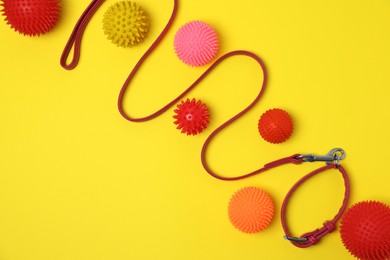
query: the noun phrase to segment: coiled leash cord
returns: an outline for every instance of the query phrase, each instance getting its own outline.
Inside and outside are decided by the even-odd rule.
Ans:
[[[325,156],[306,155],[296,154],[266,164],[261,168],[243,175],[232,177],[224,177],[214,172],[208,165],[206,158],[207,147],[216,135],[255,106],[261,98],[265,90],[267,79],[267,74],[265,65],[261,58],[252,52],[241,50],[232,51],[220,57],[193,83],[183,92],[177,97],[157,111],[147,116],[138,118],[133,117],[127,114],[123,107],[123,98],[133,78],[146,59],[162,40],[170,28],[176,15],[178,6],[178,0],[174,0],[174,7],[170,19],[158,37],[143,55],[133,68],[123,85],[120,91],[118,99],[118,109],[121,115],[130,122],[144,122],[156,118],[176,104],[193,89],[212,71],[222,62],[232,56],[246,56],[251,58],[259,64],[263,74],[262,84],[259,92],[255,99],[244,109],[214,130],[208,137],[202,147],[201,156],[202,165],[210,175],[220,180],[229,181],[239,180],[253,176],[270,169],[276,167],[286,164],[300,164],[304,162],[325,161],[329,164],[308,174],[296,183],[288,193],[282,205],[282,225],[286,235],[285,238],[291,241],[295,246],[304,248],[316,244],[319,239],[335,229],[335,224],[339,219],[347,207],[350,191],[350,185],[347,173],[340,164],[340,161],[345,158],[345,152],[341,149],[337,148],[332,150]],[[287,227],[285,216],[287,204],[294,191],[309,178],[328,169],[336,169],[341,173],[344,179],[345,189],[345,193],[342,206],[336,216],[330,221],[326,221],[323,227],[312,232],[307,233],[298,238],[291,235]],[[63,51],[60,62],[63,67],[68,70],[74,69],[79,61],[81,41],[83,33],[89,21],[93,15],[105,0],[93,0],[83,13],[77,23]],[[70,53],[73,45],[74,47],[74,54],[71,63],[67,65],[67,59]]]

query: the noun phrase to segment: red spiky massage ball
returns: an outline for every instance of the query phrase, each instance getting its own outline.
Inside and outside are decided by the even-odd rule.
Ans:
[[[276,144],[281,143],[287,140],[291,136],[294,127],[292,118],[287,112],[281,109],[275,108],[276,109],[271,109],[265,112],[260,118],[258,124],[258,128],[259,132],[263,139],[271,143]]]
[[[363,260],[390,259],[390,207],[383,203],[376,201],[364,201],[355,204],[345,213],[341,221],[340,233],[342,241],[347,250],[354,256]]]
[[[38,36],[46,33],[52,29],[55,25],[59,19],[61,10],[60,5],[60,0],[3,0],[3,7],[2,11],[4,16],[6,17],[5,20],[13,29],[21,34],[31,36]]]
[[[198,101],[193,98],[191,101],[187,98],[184,102],[182,99],[181,103],[177,105],[177,109],[173,111],[177,114],[172,117],[177,120],[173,123],[177,125],[177,129],[181,130],[182,133],[186,133],[188,135],[196,135],[200,133],[207,128],[209,121],[210,117],[208,109],[206,105],[199,100]]]

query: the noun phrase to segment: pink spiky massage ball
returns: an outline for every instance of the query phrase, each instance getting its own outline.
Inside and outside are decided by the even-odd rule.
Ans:
[[[354,256],[363,260],[390,259],[390,207],[383,203],[376,201],[364,201],[355,204],[345,213],[341,221],[340,233],[342,241],[347,250]]]
[[[217,34],[215,30],[208,24],[204,22],[200,21],[192,21],[183,25],[177,32],[174,38],[174,48],[178,58],[186,64],[192,66],[197,67],[202,66],[210,62],[216,55],[218,51],[219,46]]]
[[[38,36],[46,33],[53,29],[59,19],[61,10],[60,5],[60,0],[3,0],[3,7],[2,11],[4,16],[6,17],[5,20],[13,29],[21,34],[31,36]]]

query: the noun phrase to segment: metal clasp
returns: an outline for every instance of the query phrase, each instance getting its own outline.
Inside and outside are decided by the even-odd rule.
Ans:
[[[324,156],[319,156],[311,154],[300,155],[296,158],[299,159],[303,159],[304,162],[310,162],[323,161],[327,163],[325,164],[334,164],[338,166],[340,166],[340,161],[344,159],[346,157],[346,153],[343,149],[339,148],[335,148],[331,150]]]
[[[294,237],[292,237],[284,236],[284,239],[294,242],[302,243],[307,241],[308,239],[305,237],[300,238]]]

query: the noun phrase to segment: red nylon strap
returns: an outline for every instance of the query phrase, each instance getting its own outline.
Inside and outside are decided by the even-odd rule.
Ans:
[[[205,142],[202,149],[201,156],[202,164],[207,172],[212,176],[221,180],[227,180],[231,181],[246,178],[260,173],[274,167],[289,163],[298,164],[302,163],[302,159],[297,159],[297,155],[290,156],[267,164],[262,168],[240,176],[232,177],[224,177],[217,174],[207,165],[206,154],[207,148],[214,136],[247,112],[260,100],[264,92],[267,81],[267,74],[265,65],[261,58],[251,52],[242,50],[238,50],[227,53],[219,58],[193,83],[182,93],[166,105],[157,111],[147,116],[138,118],[133,117],[127,114],[123,107],[123,100],[125,93],[129,86],[131,81],[146,59],[162,40],[167,33],[171,26],[177,13],[178,5],[178,0],[174,0],[174,4],[171,16],[169,20],[161,33],[136,64],[125,81],[120,91],[118,99],[118,109],[121,115],[126,119],[133,122],[142,122],[150,120],[157,117],[179,102],[185,96],[194,88],[213,70],[224,60],[230,57],[239,55],[249,57],[255,60],[260,66],[263,76],[261,87],[259,93],[251,103],[243,110],[224,123],[211,133]],[[80,56],[80,49],[83,33],[89,21],[98,8],[99,8],[105,0],[93,0],[83,13],[79,19],[66,45],[61,57],[60,63],[64,68],[69,70],[76,67]],[[65,63],[74,44],[74,55],[70,64]]]
[[[274,167],[289,163],[298,164],[302,162],[302,160],[295,158],[298,156],[295,155],[288,157],[269,163],[262,168],[240,176],[232,177],[224,177],[217,174],[211,170],[206,161],[206,150],[213,137],[247,112],[260,100],[264,92],[267,81],[267,74],[265,65],[261,58],[251,52],[243,50],[237,50],[225,54],[219,58],[193,83],[183,92],[163,107],[150,115],[138,118],[130,116],[123,108],[123,99],[131,81],[145,60],[161,41],[171,26],[176,15],[178,2],[179,1],[175,0],[172,14],[167,24],[160,35],[140,59],[130,73],[122,87],[118,99],[118,109],[121,115],[126,119],[132,122],[144,122],[155,118],[165,112],[180,101],[185,96],[193,89],[211,72],[223,61],[230,57],[240,55],[249,57],[255,60],[259,64],[263,74],[262,84],[258,94],[254,100],[243,110],[224,123],[211,133],[205,142],[202,149],[201,156],[202,164],[207,172],[212,176],[221,180],[227,180],[231,181],[246,178],[260,173]]]
[[[184,91],[170,102],[166,105],[157,111],[147,116],[138,118],[130,116],[123,108],[123,100],[126,90],[127,90],[132,79],[142,64],[142,62],[146,59],[148,52],[145,53],[133,69],[128,77],[125,82],[120,92],[118,99],[118,109],[122,116],[126,119],[132,122],[144,122],[155,118],[162,114],[177,103],[192,90],[212,71],[223,61],[230,57],[235,56],[247,56],[255,60],[261,66],[263,73],[264,77],[262,86],[259,94],[250,105],[238,114],[229,120],[221,126],[223,128],[240,117],[254,106],[259,100],[263,94],[265,89],[266,81],[266,71],[265,66],[262,60],[255,54],[251,52],[243,50],[236,50],[225,54],[216,60],[201,76]]]
[[[81,42],[84,31],[90,20],[98,8],[102,5],[105,0],[93,0],[90,4],[85,10],[77,22],[70,36],[61,56],[60,61],[61,66],[65,69],[70,70],[74,69],[77,65],[80,57],[80,52]],[[73,55],[72,60],[68,65],[67,60],[71,50],[74,46],[74,51]]]
[[[349,197],[350,189],[348,176],[343,167],[333,164],[318,169],[310,173],[304,177],[294,185],[287,195],[282,206],[282,225],[288,238],[296,240],[291,242],[296,246],[304,248],[316,244],[319,239],[335,229],[335,224],[346,209]],[[311,177],[321,172],[333,168],[337,168],[341,173],[344,179],[346,189],[343,204],[338,213],[331,221],[325,222],[323,227],[314,231],[304,234],[301,238],[305,241],[297,242],[297,238],[292,237],[288,230],[285,218],[286,206],[293,192],[304,182]],[[250,177],[275,167],[290,163],[295,164],[300,164],[305,160],[298,155],[294,155],[271,162],[259,169],[236,177],[225,177],[215,173],[207,164],[206,155],[207,147],[215,136],[221,131],[243,115],[259,102],[265,90],[267,79],[267,74],[264,62],[255,54],[249,51],[239,50],[230,52],[220,57],[193,83],[181,94],[159,110],[145,117],[136,118],[129,115],[123,110],[123,99],[126,91],[133,77],[146,59],[162,40],[170,28],[177,13],[178,0],[174,0],[174,5],[171,17],[163,30],[157,38],[136,64],[127,78],[122,87],[118,99],[118,109],[121,115],[126,119],[133,122],[143,122],[155,118],[165,112],[177,103],[203,80],[216,66],[229,57],[240,55],[247,56],[253,59],[260,65],[263,75],[263,79],[259,93],[253,101],[243,110],[224,123],[212,132],[206,140],[202,148],[201,157],[202,164],[206,171],[212,176],[220,180],[231,181]],[[61,57],[60,63],[64,68],[69,70],[75,68],[79,60],[82,35],[89,21],[93,15],[105,0],[94,0],[86,9],[78,21],[66,45]],[[70,64],[66,64],[68,56],[74,44],[74,55]]]
[[[261,168],[253,171],[249,173],[238,176],[230,177],[220,176],[222,175],[217,174],[212,170],[210,168],[206,162],[206,149],[212,138],[214,136],[224,128],[220,126],[220,127],[215,130],[209,137],[204,144],[203,147],[201,154],[201,158],[204,169],[212,176],[220,180],[229,181],[233,181],[242,179],[250,177],[258,174],[268,170],[272,168],[280,166],[286,164],[300,164],[304,161],[302,159],[298,159],[299,154],[297,154],[274,161],[266,164]]]
[[[330,164],[313,171],[305,176],[296,183],[290,190],[287,194],[283,202],[281,210],[281,220],[284,231],[286,235],[286,238],[290,240],[292,244],[298,247],[303,248],[309,247],[316,244],[322,237],[335,230],[335,226],[338,220],[340,219],[347,207],[350,194],[350,182],[347,174],[344,168],[335,164]],[[343,202],[341,207],[338,212],[332,220],[324,222],[323,227],[310,232],[304,234],[298,238],[292,236],[288,228],[286,218],[286,211],[287,205],[292,195],[297,189],[301,185],[310,178],[329,169],[336,169],[341,173],[344,180],[345,192]]]

